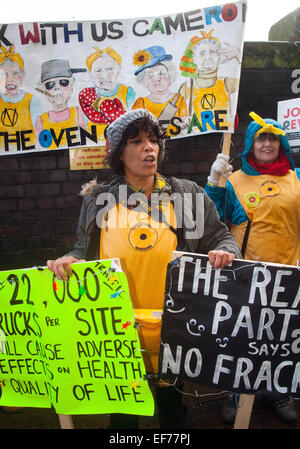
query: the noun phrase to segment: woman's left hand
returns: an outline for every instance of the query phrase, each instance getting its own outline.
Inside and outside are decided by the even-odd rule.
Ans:
[[[216,269],[221,269],[228,265],[232,263],[235,258],[235,254],[226,251],[220,250],[213,250],[209,252],[208,251],[208,256],[210,264]]]

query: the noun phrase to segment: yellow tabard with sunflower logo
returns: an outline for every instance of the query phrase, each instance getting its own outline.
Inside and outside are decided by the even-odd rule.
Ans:
[[[136,212],[118,203],[113,209],[109,211],[106,223],[102,228],[100,242],[100,259],[119,258],[123,270],[127,277],[131,298],[135,312],[136,320],[141,326],[139,330],[139,335],[141,342],[141,347],[147,351],[143,355],[147,371],[157,372],[160,341],[161,321],[160,313],[163,308],[166,274],[167,265],[171,261],[172,253],[177,247],[177,237],[167,224],[158,222],[145,212]],[[167,222],[176,230],[176,219],[172,203],[167,203],[163,210]]]
[[[290,265],[297,265],[297,260],[300,260],[300,182],[295,172],[290,170],[287,175],[281,176],[262,175],[256,176],[249,176],[239,170],[230,176],[229,180],[232,185],[240,203],[251,221],[251,227],[244,259],[262,261]],[[246,222],[241,225],[231,225],[231,232],[236,236],[238,244],[241,248],[247,223]]]

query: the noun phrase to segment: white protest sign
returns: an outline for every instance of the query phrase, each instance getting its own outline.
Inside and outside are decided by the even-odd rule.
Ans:
[[[121,20],[101,21],[101,7],[95,20],[77,22],[0,24],[0,154],[28,152],[66,148],[92,148],[105,145],[105,127],[126,111],[143,107],[151,111],[165,128],[169,139],[213,132],[229,133],[233,132],[240,78],[246,10],[246,1],[232,3],[208,7],[157,17],[137,18]],[[13,80],[8,84],[6,80],[9,73]]]
[[[300,152],[300,97],[289,100],[278,102],[278,113],[277,120],[282,126],[285,131],[290,144],[291,148],[294,152]]]

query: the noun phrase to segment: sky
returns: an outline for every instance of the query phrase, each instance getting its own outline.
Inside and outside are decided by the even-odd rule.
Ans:
[[[226,1],[206,0],[129,0],[127,1],[121,0],[50,0],[49,2],[41,0],[14,0],[9,8],[8,3],[1,10],[1,23],[38,22],[64,21],[103,20],[121,19],[141,17],[149,17],[165,15],[194,10],[200,8],[231,3]],[[285,0],[281,2],[269,0],[248,0],[248,6],[244,40],[247,41],[264,41],[268,40],[268,32],[272,25],[299,7],[299,0]]]

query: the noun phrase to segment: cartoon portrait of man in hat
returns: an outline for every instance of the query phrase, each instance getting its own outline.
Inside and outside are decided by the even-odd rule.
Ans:
[[[26,147],[31,149],[35,148],[36,136],[34,125],[36,116],[41,113],[41,105],[37,97],[24,91],[22,87],[25,75],[23,59],[19,53],[15,52],[15,48],[12,44],[8,50],[5,46],[0,46],[0,132],[3,133],[5,132],[10,134],[10,139],[9,146],[6,151],[14,150],[21,151],[20,142],[12,138],[12,134],[21,131],[26,132]]]
[[[100,139],[104,140],[104,131],[106,126],[128,110],[130,110],[135,98],[135,92],[133,88],[119,83],[119,76],[121,69],[122,58],[111,46],[104,49],[100,49],[95,47],[95,51],[87,57],[86,64],[91,76],[93,87],[88,87],[79,92],[79,102],[84,113],[88,119],[87,130],[92,125],[97,125],[97,134]]]
[[[36,130],[40,145],[49,149],[57,149],[54,139],[49,147],[48,141],[43,142],[44,135],[40,134],[42,130],[54,130],[56,136],[59,136],[62,129],[73,127],[80,127],[84,128],[85,122],[83,112],[79,106],[67,106],[73,91],[74,79],[72,70],[67,60],[54,59],[44,62],[41,67],[41,90],[45,95],[51,107],[50,110],[40,115],[36,121]],[[66,133],[64,133],[59,143],[59,147],[67,147]]]
[[[138,83],[146,88],[150,92],[148,96],[138,98],[131,109],[145,108],[150,111],[158,118],[162,125],[167,131],[167,135],[172,135],[171,130],[175,133],[176,128],[170,124],[173,117],[183,117],[187,116],[187,109],[185,100],[183,96],[180,92],[171,92],[170,87],[177,77],[176,68],[174,64],[171,60],[173,59],[172,55],[166,53],[164,48],[160,46],[152,46],[142,50],[138,50],[134,55],[133,60],[133,64],[138,67],[135,73]]]
[[[240,54],[239,49],[228,44],[222,45],[219,39],[212,35],[213,29],[208,32],[202,31],[200,36],[194,36],[189,42],[184,54],[181,59],[180,68],[182,76],[190,78],[191,82],[189,92],[189,116],[194,112],[200,120],[202,111],[222,110],[226,110],[226,116],[223,115],[224,126],[230,127],[233,119],[232,112],[238,91],[239,79],[235,77],[223,77],[219,76],[219,71],[220,65],[235,60],[239,65],[240,61]]]

